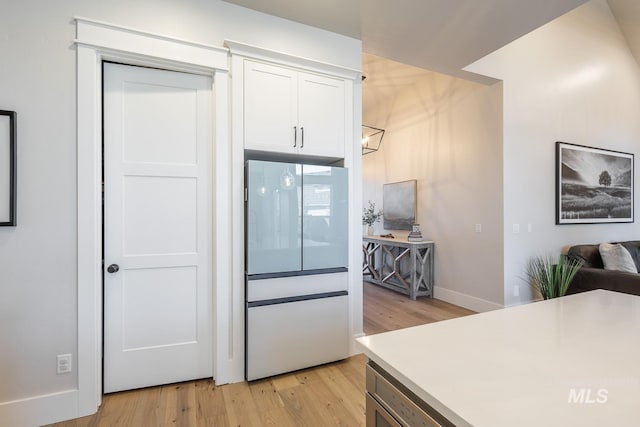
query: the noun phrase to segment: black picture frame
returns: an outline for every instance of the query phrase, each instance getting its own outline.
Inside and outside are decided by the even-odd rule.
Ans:
[[[573,224],[634,223],[634,154],[557,141],[556,146],[556,225]]]
[[[16,159],[17,127],[17,113],[14,111],[0,110],[0,226],[16,226],[16,211],[17,201],[16,180],[17,176],[16,169],[17,164]]]

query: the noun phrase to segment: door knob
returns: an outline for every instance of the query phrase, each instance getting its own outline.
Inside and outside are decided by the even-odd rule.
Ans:
[[[115,273],[119,271],[119,266],[116,264],[110,264],[107,269],[108,273]]]

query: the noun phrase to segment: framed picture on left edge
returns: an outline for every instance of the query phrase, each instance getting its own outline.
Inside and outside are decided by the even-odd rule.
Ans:
[[[15,111],[0,110],[0,226],[16,226],[16,142],[17,138],[16,133],[16,123],[17,115]]]
[[[556,224],[627,223],[634,222],[634,154],[560,142],[556,142]]]

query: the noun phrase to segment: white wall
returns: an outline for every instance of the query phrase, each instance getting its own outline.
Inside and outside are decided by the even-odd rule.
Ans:
[[[527,259],[536,254],[557,254],[571,244],[634,239],[640,238],[640,229],[637,224],[584,225],[555,225],[555,141],[561,141],[639,154],[640,144],[640,76],[639,69],[605,0],[593,0],[480,60],[466,69],[503,80],[504,104],[504,264],[505,304],[510,306],[530,299],[530,289],[523,283]],[[512,234],[512,224],[521,224],[521,234]],[[520,291],[520,297],[513,295],[516,285]],[[637,189],[640,179],[637,173],[634,181]],[[527,232],[527,224],[532,224],[532,233]]]
[[[125,0],[102,1],[62,0],[54,2],[33,0],[5,4],[0,15],[0,108],[18,111],[18,227],[0,229],[0,360],[0,406],[12,401],[76,388],[77,374],[55,375],[55,356],[62,353],[77,353],[77,271],[76,166],[76,83],[73,16],[81,16],[202,43],[223,46],[223,39],[232,39],[355,69],[360,69],[361,42],[214,0],[143,0],[132,2]]]
[[[365,55],[365,71],[363,123],[386,130],[381,150],[363,157],[363,206],[370,200],[382,207],[382,186],[386,183],[416,179],[418,188],[417,201],[417,221],[425,238],[435,242],[435,297],[481,311],[500,307],[503,302],[502,272],[503,268],[502,181],[502,85],[486,86],[460,79],[407,66],[370,55]],[[374,225],[375,235],[383,232],[382,221]],[[475,233],[475,224],[482,224],[482,233]],[[409,231],[397,231],[395,235],[406,235]],[[396,90],[389,93],[390,86]]]

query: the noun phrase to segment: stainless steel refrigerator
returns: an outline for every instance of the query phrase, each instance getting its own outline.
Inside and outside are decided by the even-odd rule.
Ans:
[[[253,380],[341,359],[348,356],[349,340],[347,265],[348,267],[348,171],[344,168],[303,164],[251,160],[246,163],[246,208],[245,212],[246,252],[246,379]]]

